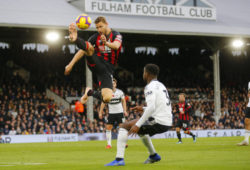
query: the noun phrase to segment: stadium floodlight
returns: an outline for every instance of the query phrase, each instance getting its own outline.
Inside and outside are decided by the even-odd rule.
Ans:
[[[242,48],[244,44],[243,40],[239,39],[236,39],[238,40],[234,40],[232,43],[232,46],[235,48]]]
[[[48,32],[46,35],[46,39],[49,41],[54,42],[58,40],[59,38],[59,33],[57,32]]]

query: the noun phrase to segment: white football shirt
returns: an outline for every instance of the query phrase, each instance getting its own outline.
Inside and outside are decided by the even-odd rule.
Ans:
[[[167,89],[166,88],[162,83],[157,80],[153,80],[145,87],[144,92],[147,106],[144,110],[144,112],[141,118],[137,121],[136,126],[140,127],[147,121],[149,117],[153,117],[154,118],[156,123],[167,126],[172,126],[172,109],[170,100]]]
[[[113,92],[112,97],[109,103],[108,102],[109,114],[122,113],[124,112],[123,109],[121,100],[124,99],[124,94],[122,90],[118,89],[117,88],[115,92]]]

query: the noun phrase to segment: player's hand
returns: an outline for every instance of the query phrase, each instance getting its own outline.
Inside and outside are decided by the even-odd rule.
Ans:
[[[103,119],[103,117],[102,113],[99,113],[99,119]]]
[[[103,33],[100,38],[104,45],[106,45],[107,41],[106,37]]]
[[[143,113],[144,110],[142,106],[134,106],[136,107],[132,107],[131,110],[139,113]]]
[[[130,130],[129,129],[128,135],[135,136],[136,136],[136,135],[138,132],[140,128],[138,126],[134,125],[133,125]]]
[[[127,111],[124,111],[124,116],[127,117],[128,115]]]
[[[77,31],[76,27],[74,23],[71,23],[69,26],[69,40],[72,42],[76,41],[77,37]]]
[[[72,66],[71,65],[67,65],[65,68],[65,72],[64,73],[65,75],[69,75],[72,70]]]

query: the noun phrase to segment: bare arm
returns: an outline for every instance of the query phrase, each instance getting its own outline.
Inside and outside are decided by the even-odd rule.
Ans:
[[[70,62],[65,68],[65,75],[69,75],[72,69],[76,62],[77,63],[84,55],[85,53],[86,52],[80,49],[74,56],[72,60]]]
[[[116,41],[112,42],[113,43],[109,42],[105,42],[107,43],[105,45],[114,50],[118,50],[120,48],[121,44],[120,42]]]
[[[121,99],[124,113],[125,116],[128,116],[126,104],[126,102],[125,98],[123,98]]]
[[[107,41],[105,35],[101,35],[101,39],[104,44],[105,45],[110,48],[114,50],[118,50],[120,48],[121,44],[122,43],[118,41],[108,42]]]
[[[102,119],[102,116],[105,105],[106,104],[102,102],[100,107],[99,114],[99,118]]]

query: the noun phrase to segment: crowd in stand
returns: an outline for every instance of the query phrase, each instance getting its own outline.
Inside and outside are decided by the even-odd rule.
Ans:
[[[53,100],[48,99],[45,94],[45,92],[38,91],[35,86],[31,86],[27,84],[17,75],[12,77],[8,80],[1,84],[0,91],[0,127],[1,135],[5,134],[43,134],[66,133],[77,133],[82,134],[84,133],[105,132],[105,116],[101,121],[98,117],[98,114],[100,103],[95,100],[94,109],[94,121],[88,120],[85,113],[78,113],[73,110],[67,110],[60,106],[56,105]],[[169,89],[172,101],[173,110],[177,110],[175,108],[178,94],[181,92],[185,92],[188,96],[187,100],[192,106],[191,129],[227,129],[244,128],[244,111],[246,107],[247,98],[245,93],[246,89],[242,89],[228,88],[222,89],[221,94],[222,101],[221,116],[217,125],[215,122],[213,110],[214,110],[213,101],[213,90],[210,88],[184,89],[179,88],[175,89]],[[128,111],[132,106],[139,105],[145,105],[144,96],[142,88],[128,88],[126,96]],[[131,111],[126,120],[130,120],[139,117],[139,115]],[[174,123],[176,123],[177,114],[174,113]],[[107,109],[104,110],[108,114]]]
[[[0,51],[0,72],[0,135],[7,134],[42,134],[65,133],[82,133],[105,132],[106,115],[101,121],[98,117],[100,103],[95,100],[94,109],[94,120],[90,121],[86,116],[86,108],[84,113],[78,113],[74,110],[67,110],[63,106],[54,104],[54,101],[47,98],[45,92],[45,88],[48,88],[60,96],[64,98],[71,96],[76,97],[80,97],[84,91],[84,62],[80,62],[72,71],[70,76],[63,76],[64,67],[72,57],[64,53],[54,57],[55,54],[48,54],[36,53],[28,51],[20,52],[20,55],[11,55],[6,51]],[[174,112],[178,100],[178,94],[182,92],[187,93],[187,101],[192,105],[191,129],[233,129],[244,128],[244,120],[246,104],[248,99],[246,95],[247,90],[241,86],[236,86],[236,84],[227,85],[223,84],[221,92],[221,115],[217,125],[215,121],[213,100],[214,94],[211,82],[212,74],[207,67],[200,66],[199,62],[211,65],[209,57],[203,56],[200,57],[207,61],[193,60],[190,62],[187,56],[168,55],[167,57],[159,57],[154,56],[154,61],[159,60],[159,65],[162,69],[159,78],[168,88]],[[145,105],[144,96],[142,88],[126,88],[138,86],[143,87],[142,73],[144,62],[150,62],[151,56],[138,55],[137,57],[125,58],[121,58],[121,64],[128,67],[125,68],[117,67],[115,76],[118,80],[118,86],[125,92],[129,115],[126,120],[137,119],[140,115],[129,111],[131,107],[137,105]],[[5,66],[9,59],[13,61],[31,72],[30,81],[27,83],[17,75],[13,76],[13,71]],[[174,124],[177,120],[177,114],[173,112],[174,116]],[[63,62],[58,62],[61,58],[65,58]],[[143,61],[138,65],[137,60]],[[190,68],[186,67],[187,61]],[[160,58],[166,60],[161,62]],[[106,108],[104,112],[108,114]]]

